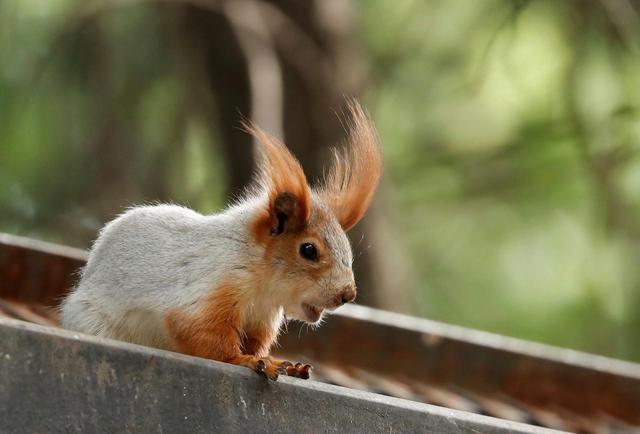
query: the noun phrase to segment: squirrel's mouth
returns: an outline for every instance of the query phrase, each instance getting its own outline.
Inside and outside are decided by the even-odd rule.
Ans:
[[[317,322],[320,318],[322,314],[324,309],[321,307],[316,306],[305,303],[303,303],[302,306],[304,312],[306,316],[308,321],[313,323]]]

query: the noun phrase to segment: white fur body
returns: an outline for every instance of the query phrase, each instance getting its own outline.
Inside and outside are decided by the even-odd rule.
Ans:
[[[63,307],[63,327],[76,331],[168,349],[172,347],[165,328],[164,316],[170,308],[195,306],[200,298],[210,293],[221,279],[232,273],[241,280],[249,280],[245,266],[249,258],[262,252],[252,252],[248,229],[251,217],[259,207],[258,201],[252,201],[215,215],[205,216],[187,208],[171,205],[146,206],[131,209],[105,226],[94,245],[77,287],[65,301]],[[254,316],[280,323],[283,309],[270,301],[268,306],[254,306],[263,312]]]
[[[221,281],[231,279],[238,285],[239,297],[245,307],[243,321],[245,327],[263,325],[276,331],[284,319],[284,312],[291,319],[304,319],[300,301],[287,288],[291,282],[286,281],[292,271],[286,270],[260,281],[251,273],[264,261],[264,248],[254,242],[248,229],[264,207],[265,198],[257,196],[248,198],[221,213],[205,216],[190,209],[174,205],[161,205],[132,208],[105,226],[94,244],[78,284],[62,305],[63,328],[90,334],[170,350],[175,350],[166,328],[165,315],[169,310],[177,308],[196,310],[200,305],[199,301],[213,292]],[[331,301],[343,287],[353,281],[351,248],[345,234],[334,219],[322,227],[323,237],[338,265],[329,274],[317,281],[305,283],[310,289],[303,300],[330,310],[338,306]],[[325,205],[314,195],[315,207],[325,209]]]

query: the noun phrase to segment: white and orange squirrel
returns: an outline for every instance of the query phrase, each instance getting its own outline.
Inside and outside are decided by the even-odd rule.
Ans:
[[[77,285],[64,302],[62,308],[63,326],[68,329],[249,367],[270,379],[276,379],[279,373],[308,379],[310,366],[272,358],[269,353],[285,320],[294,319],[319,325],[325,310],[332,310],[356,298],[356,290],[352,268],[352,249],[345,233],[361,219],[369,206],[380,177],[381,161],[377,134],[370,119],[358,103],[350,101],[349,106],[348,135],[345,151],[335,153],[334,164],[318,187],[310,188],[300,164],[282,143],[253,125],[244,125],[261,145],[257,181],[239,201],[218,214],[202,215],[190,209],[173,205],[140,206],[130,209],[106,225],[95,242]]]

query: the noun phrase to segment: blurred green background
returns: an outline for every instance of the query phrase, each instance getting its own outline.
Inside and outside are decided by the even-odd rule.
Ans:
[[[251,142],[237,127],[242,113],[285,139],[314,179],[343,132],[337,117],[344,95],[357,95],[375,118],[383,144],[385,176],[372,211],[353,236],[362,303],[438,320],[640,362],[640,21],[640,2],[625,0],[580,1],[450,0],[273,1],[229,0],[132,1],[6,0],[0,3],[0,230],[86,248],[102,225],[128,206],[157,200],[186,204],[202,212],[214,212],[233,196],[251,175]]]

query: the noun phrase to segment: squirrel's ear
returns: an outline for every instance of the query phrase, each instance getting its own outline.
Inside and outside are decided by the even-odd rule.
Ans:
[[[302,228],[306,222],[305,211],[303,203],[296,197],[288,192],[277,194],[273,203],[273,209],[271,213],[272,224],[271,225],[271,235],[278,235],[283,233],[296,231]]]
[[[377,133],[370,118],[359,104],[354,100],[350,100],[347,106],[349,113],[349,118],[346,123],[349,130],[346,149],[342,152],[334,152],[334,165],[326,175],[323,183],[318,190],[318,193],[334,212],[343,230],[347,231],[352,227],[363,217],[369,206],[378,184],[381,175],[382,165]]]
[[[263,223],[269,225],[270,231],[272,235],[298,230],[306,225],[311,213],[311,192],[301,166],[297,159],[291,154],[284,144],[255,126],[245,122],[242,126],[257,139],[259,154],[258,181],[261,190],[266,192],[268,197],[268,215]]]

